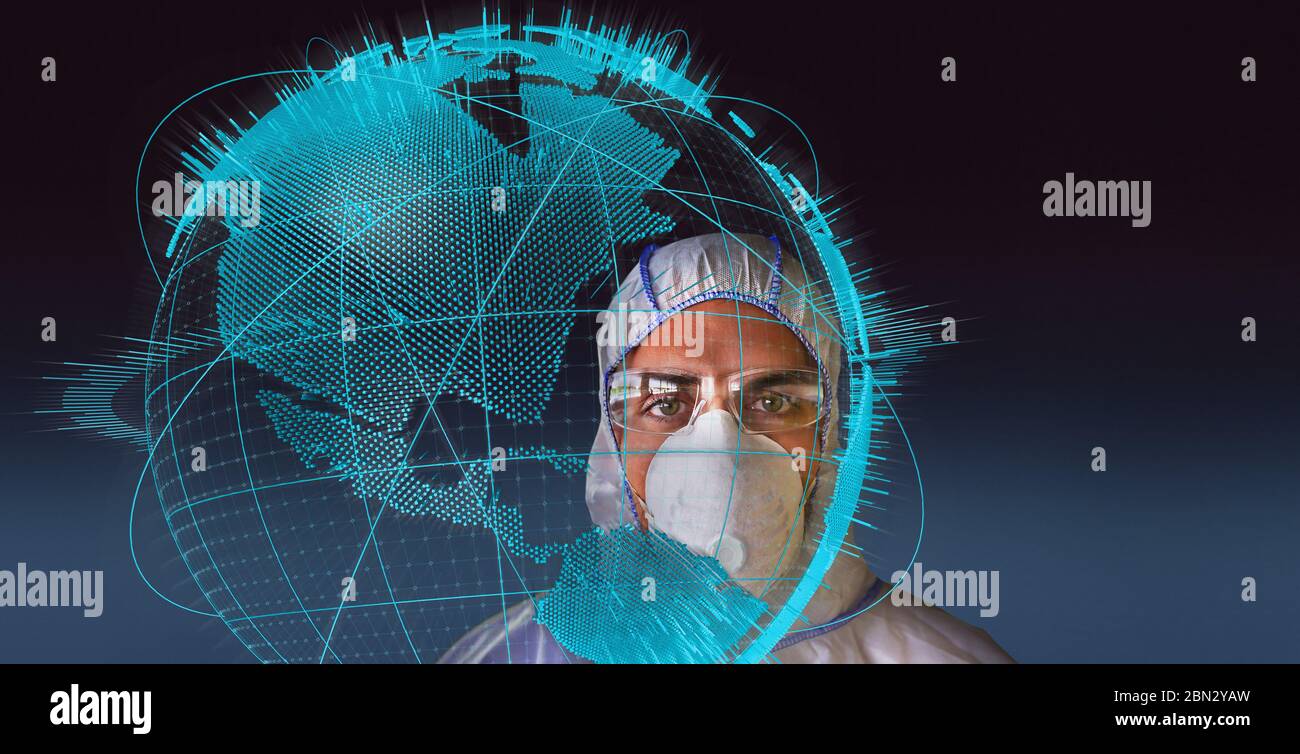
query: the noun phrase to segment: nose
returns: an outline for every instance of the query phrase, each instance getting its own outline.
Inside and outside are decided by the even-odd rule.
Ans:
[[[727,410],[727,404],[726,399],[720,395],[713,395],[703,399],[703,404],[698,413],[701,414],[714,410]]]

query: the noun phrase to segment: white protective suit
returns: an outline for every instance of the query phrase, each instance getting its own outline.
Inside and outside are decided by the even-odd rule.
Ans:
[[[658,249],[651,247],[624,280],[602,321],[617,324],[622,329],[598,348],[602,392],[612,367],[668,317],[704,300],[719,298],[754,304],[791,328],[815,356],[823,376],[831,412],[816,456],[830,459],[839,441],[839,419],[834,392],[840,369],[841,349],[833,335],[838,329],[819,287],[808,280],[800,261],[781,251],[775,240],[752,235],[711,234],[682,240]],[[874,576],[861,558],[839,554],[803,614],[809,620],[776,645],[772,656],[781,663],[1006,663],[1014,661],[985,633],[933,606],[910,606],[920,600],[882,600],[870,609],[850,618],[889,590],[891,584]],[[535,619],[532,600],[524,600],[476,627],[454,644],[438,661],[447,663],[536,662],[585,662],[561,647]],[[593,522],[604,530],[637,521],[602,398],[602,422],[589,459],[586,500]],[[794,573],[801,573],[816,549],[822,516],[835,482],[836,463],[822,462],[809,496],[806,516],[797,524],[810,527],[802,549],[796,556]],[[771,588],[765,598],[775,608],[783,603],[794,583]],[[656,312],[649,317],[626,316],[628,312]]]

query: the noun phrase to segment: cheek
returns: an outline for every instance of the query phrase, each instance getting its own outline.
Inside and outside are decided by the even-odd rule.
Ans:
[[[807,483],[816,473],[818,462],[813,459],[817,445],[817,438],[816,431],[812,429],[803,429],[772,436],[774,440],[784,448],[792,457],[792,462],[795,454],[800,454],[806,459],[800,472],[801,480]]]
[[[662,441],[656,442],[647,437],[639,435],[626,437],[623,433],[615,431],[615,435],[623,455],[622,459],[625,469],[627,481],[635,494],[644,500],[645,494],[645,482],[649,466],[653,457],[654,451]]]
[[[648,453],[629,452],[625,459],[627,478],[629,484],[634,492],[641,498],[645,499],[645,482],[652,456]]]

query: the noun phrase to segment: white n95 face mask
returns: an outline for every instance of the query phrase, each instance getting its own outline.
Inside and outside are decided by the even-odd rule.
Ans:
[[[735,418],[726,410],[711,410],[697,417],[695,422],[667,437],[652,459],[647,472],[645,503],[649,525],[700,555],[715,557],[729,576],[757,596],[796,561],[803,544],[805,523],[800,514],[804,488],[789,451],[765,435],[741,433]]]

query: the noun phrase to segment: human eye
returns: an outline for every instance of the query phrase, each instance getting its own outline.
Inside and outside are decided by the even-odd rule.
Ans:
[[[684,402],[680,396],[675,394],[653,396],[642,411],[654,418],[669,419],[677,415],[684,409]]]
[[[612,396],[610,406],[613,421],[621,426],[648,431],[673,431],[688,418],[692,408],[695,384],[688,378],[669,373],[640,373],[627,375],[623,378],[626,387],[618,391],[617,400]]]
[[[793,396],[769,389],[761,391],[759,395],[753,397],[748,403],[747,408],[771,414],[783,413],[795,410],[800,400]]]
[[[819,411],[819,389],[816,374],[790,370],[776,370],[768,372],[761,372],[734,379],[731,385],[734,400],[741,411],[742,423],[751,430],[766,431],[805,425],[815,421]]]

